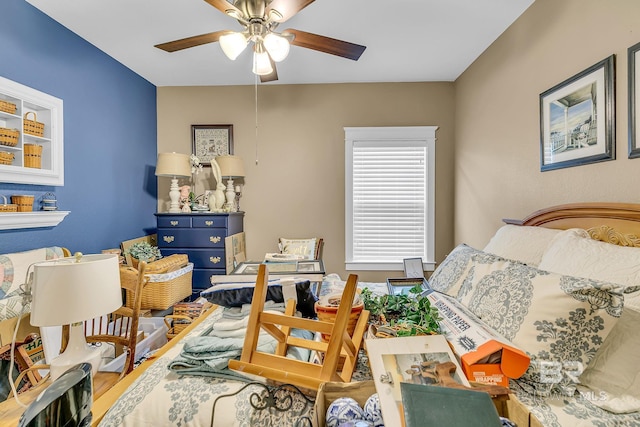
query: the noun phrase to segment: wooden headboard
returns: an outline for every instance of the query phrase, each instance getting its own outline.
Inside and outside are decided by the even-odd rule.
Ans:
[[[539,210],[531,214],[522,220],[508,219],[503,220],[506,224],[534,226],[558,229],[581,228],[587,230],[593,239],[622,246],[640,247],[640,208],[640,204],[595,202],[589,203],[579,203],[559,205]]]

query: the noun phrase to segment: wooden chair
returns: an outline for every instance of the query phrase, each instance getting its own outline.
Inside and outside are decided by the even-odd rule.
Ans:
[[[118,373],[114,373],[117,377],[116,382],[133,370],[135,362],[135,355],[137,340],[138,328],[142,299],[142,291],[150,279],[145,276],[147,262],[141,261],[137,270],[132,267],[120,267],[120,280],[123,293],[133,298],[133,303],[128,307],[124,305],[110,314],[91,320],[85,321],[85,335],[87,343],[109,343],[115,347],[120,347],[127,354],[122,371]],[[66,348],[68,336],[68,325],[63,330],[63,343],[61,351]]]
[[[131,267],[120,267],[120,280],[123,293],[127,290],[131,291],[129,295],[134,297],[132,307],[123,306],[111,313],[100,318],[85,321],[85,334],[87,343],[109,343],[114,346],[121,346],[126,353],[126,358],[121,372],[103,372],[105,377],[112,377],[105,380],[114,385],[134,368],[138,326],[142,300],[142,291],[149,280],[145,276],[146,262],[140,262],[137,270]],[[26,375],[32,386],[37,387],[45,383],[50,375],[40,376],[39,371],[48,369],[50,365],[42,364],[31,364],[27,363],[14,382],[16,389]],[[69,335],[69,325],[63,326],[61,352],[65,350]],[[25,357],[27,353],[20,353],[21,358]],[[12,393],[9,393],[8,398],[12,398]]]
[[[350,382],[366,329],[369,315],[369,311],[363,310],[352,335],[348,333],[347,328],[357,284],[357,275],[350,275],[345,286],[334,323],[323,321],[294,317],[295,300],[288,300],[286,314],[265,313],[264,309],[268,280],[268,268],[263,263],[259,268],[248,324],[248,328],[240,360],[229,360],[229,368],[241,372],[261,376],[279,382],[292,384],[302,388],[316,390],[321,383],[330,381]],[[289,345],[323,353],[323,362],[319,364],[287,358],[286,353]],[[264,353],[257,350],[258,337],[262,329],[278,340],[275,354]],[[330,335],[328,342],[323,342],[290,336],[291,328],[296,328]]]

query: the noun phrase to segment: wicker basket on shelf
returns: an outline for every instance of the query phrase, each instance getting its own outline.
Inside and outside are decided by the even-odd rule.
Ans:
[[[40,169],[41,165],[43,146],[36,144],[24,144],[24,167],[35,168]]]
[[[0,127],[0,145],[15,147],[18,143],[19,137],[19,131],[15,129],[11,129]]]
[[[15,114],[17,110],[17,106],[14,103],[0,99],[0,111],[5,112],[11,114]]]
[[[31,111],[26,113],[25,114],[23,120],[24,131],[25,133],[41,137],[44,135],[44,123],[38,122],[37,119],[37,114]],[[33,119],[29,119],[30,115],[33,115]]]
[[[1,196],[3,200],[3,204],[0,204],[0,213],[17,212],[17,205],[15,204],[7,204],[7,199],[4,195],[0,195]]]
[[[11,165],[13,161],[15,156],[14,153],[7,152],[3,151],[0,151],[0,165]]]
[[[12,203],[17,204],[17,212],[29,212],[33,211],[34,195],[12,195],[11,198]]]

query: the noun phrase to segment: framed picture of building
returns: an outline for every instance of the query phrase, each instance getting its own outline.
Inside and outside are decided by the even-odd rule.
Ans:
[[[629,146],[628,158],[640,158],[640,122],[638,118],[640,103],[640,92],[636,86],[640,81],[640,43],[638,43],[628,48],[628,106]]]
[[[541,171],[545,171],[615,159],[615,54],[605,59],[551,88],[540,95],[540,141]]]

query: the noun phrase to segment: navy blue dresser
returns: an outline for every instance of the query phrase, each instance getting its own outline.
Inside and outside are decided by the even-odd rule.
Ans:
[[[192,285],[194,299],[198,296],[201,291],[211,287],[211,276],[227,274],[225,267],[225,238],[232,235],[243,231],[243,222],[244,212],[222,213],[157,213],[157,244],[163,256],[174,254],[187,254],[189,261],[194,264],[193,278]]]

